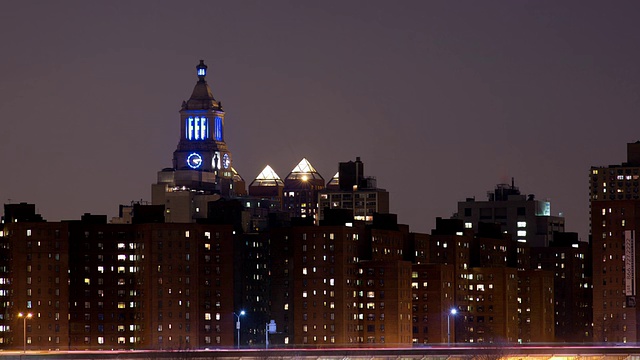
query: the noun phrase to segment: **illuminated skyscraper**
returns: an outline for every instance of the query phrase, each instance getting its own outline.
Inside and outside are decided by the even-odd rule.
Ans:
[[[216,100],[206,80],[207,67],[202,60],[196,67],[198,80],[189,99],[183,102],[180,112],[180,139],[173,155],[173,168],[166,168],[158,173],[158,182],[152,186],[152,204],[157,205],[165,205],[165,219],[169,222],[192,222],[196,219],[206,217],[207,202],[238,195],[245,194],[244,181],[232,167],[232,156],[224,139],[225,114],[220,102]]]

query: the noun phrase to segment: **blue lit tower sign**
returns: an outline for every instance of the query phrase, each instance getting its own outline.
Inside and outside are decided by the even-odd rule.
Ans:
[[[202,60],[196,67],[196,73],[198,80],[189,99],[183,102],[180,112],[180,125],[181,137],[173,157],[173,171],[194,171],[212,173],[212,175],[200,175],[203,179],[215,176],[216,187],[223,190],[233,187],[232,182],[233,175],[232,166],[232,156],[224,140],[224,120],[225,114],[220,102],[214,98],[211,88],[207,82],[208,68]]]

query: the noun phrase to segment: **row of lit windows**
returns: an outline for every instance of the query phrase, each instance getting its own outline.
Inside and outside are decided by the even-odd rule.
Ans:
[[[327,330],[328,329],[331,333],[335,332],[335,326],[334,324],[330,324],[328,327],[325,323],[323,326],[323,330]],[[307,333],[309,328],[309,326],[305,324],[303,326],[302,324],[302,329],[303,333]],[[332,312],[330,317],[333,321],[335,317],[333,313]],[[317,330],[317,325],[314,325],[312,326],[313,330]],[[303,317],[306,321],[306,314],[303,314]]]
[[[354,234],[348,233],[346,235],[347,240],[351,239],[355,241],[359,240],[359,234],[355,233]],[[331,240],[335,240],[335,234],[333,233],[322,233],[322,238],[328,238]],[[302,236],[302,240],[307,240],[308,236],[307,237],[308,233],[303,233]],[[313,233],[311,237],[316,238],[317,233]]]
[[[334,250],[334,245],[332,244],[328,245],[323,245],[323,250],[327,250],[327,249],[331,252],[335,251]],[[307,246],[308,245],[304,244],[302,246],[302,251],[305,252],[307,251]],[[316,249],[316,245],[312,245],[312,249],[314,250]],[[326,256],[324,256],[324,260],[326,261]]]
[[[323,336],[323,342],[327,342],[327,341],[331,343],[335,343],[335,336],[329,336],[331,337]],[[303,343],[306,344],[308,343],[308,338],[309,337],[305,336],[303,338]],[[318,341],[318,337],[317,336],[313,336],[312,339],[313,342],[317,342]],[[288,343],[288,339],[286,339],[285,343]],[[381,338],[384,339],[384,337]]]
[[[209,321],[213,320],[212,319],[212,313],[206,312],[204,315],[204,320]],[[220,321],[221,319],[221,314],[219,313],[215,313],[213,319],[214,317],[216,321]]]
[[[48,336],[47,339],[48,342],[51,343],[59,344],[60,342],[60,337],[58,336]],[[33,343],[33,339],[31,336],[27,336],[26,339],[26,343],[30,345],[31,344]],[[3,344],[9,340],[3,337],[0,337],[0,344]],[[38,337],[39,339],[41,338],[39,337]],[[1,333],[1,329],[0,331]]]
[[[329,258],[325,255],[322,256],[322,261],[327,261],[328,258],[330,263],[335,263],[335,258],[334,256],[330,256]],[[303,264],[307,263],[307,257],[306,255],[302,257],[302,262]],[[313,260],[315,260],[315,256],[314,255]]]

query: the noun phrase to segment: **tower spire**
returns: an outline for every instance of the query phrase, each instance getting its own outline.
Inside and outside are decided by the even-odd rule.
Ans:
[[[215,100],[212,91],[205,78],[206,78],[208,66],[204,62],[204,60],[200,60],[200,62],[196,67],[198,80],[189,99],[182,104],[182,110],[216,110],[223,111],[220,102]]]

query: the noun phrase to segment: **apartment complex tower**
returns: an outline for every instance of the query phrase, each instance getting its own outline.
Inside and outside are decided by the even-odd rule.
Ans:
[[[640,142],[627,144],[627,161],[616,165],[590,167],[589,176],[590,202],[590,222],[593,252],[593,324],[594,342],[634,343],[638,341],[640,314],[636,305],[637,287],[637,277],[636,260],[638,256],[638,247],[637,236],[640,230],[640,195],[639,191],[640,173]]]

